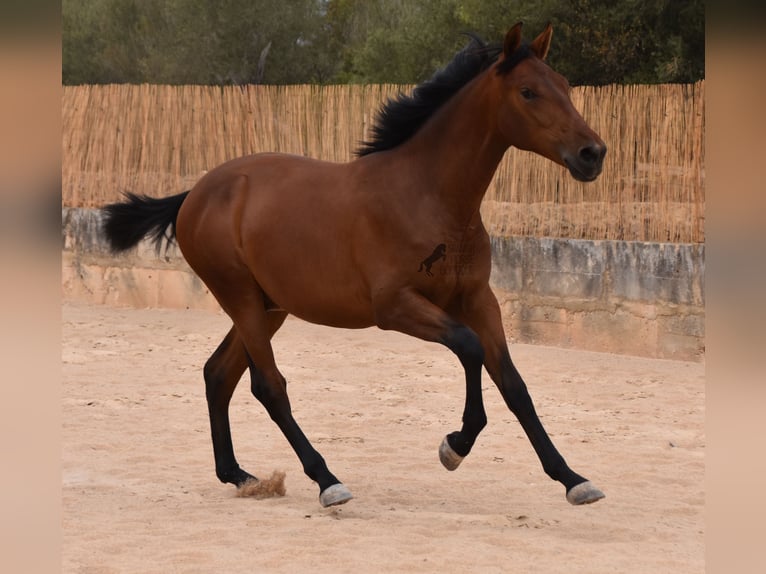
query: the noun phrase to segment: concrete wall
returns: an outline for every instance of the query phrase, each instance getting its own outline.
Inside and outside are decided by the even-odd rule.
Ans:
[[[704,245],[670,244],[513,237],[493,239],[493,270],[491,281],[500,301],[509,340],[665,358],[702,360],[705,342]],[[175,247],[158,255],[150,245],[142,245],[129,255],[117,257],[110,256],[99,232],[101,219],[98,211],[85,209],[63,209],[63,294],[66,299],[106,304],[145,307],[187,307],[217,309],[217,304],[204,285],[188,267]]]
[[[704,245],[647,243],[515,237],[511,238],[493,238],[493,270],[491,281],[502,307],[506,329],[511,339],[527,342],[666,358],[700,360],[704,354],[705,342]]]
[[[175,245],[166,251],[156,252],[153,245],[143,242],[134,250],[125,255],[112,256],[101,233],[101,216],[99,211],[92,209],[74,209],[64,208],[62,212],[62,286],[64,299],[113,305],[139,307],[195,308],[218,309],[217,303],[204,284],[188,266]]]

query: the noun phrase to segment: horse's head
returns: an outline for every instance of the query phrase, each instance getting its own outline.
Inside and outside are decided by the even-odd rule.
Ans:
[[[589,127],[571,102],[569,95],[570,87],[566,79],[548,66],[545,61],[551,43],[552,29],[550,24],[531,44],[521,44],[522,23],[518,23],[509,30],[504,41],[503,52],[495,65],[495,79],[499,94],[498,127],[508,144],[526,150],[532,151],[566,167],[574,178],[580,181],[593,181],[601,173],[606,146],[599,136]]]

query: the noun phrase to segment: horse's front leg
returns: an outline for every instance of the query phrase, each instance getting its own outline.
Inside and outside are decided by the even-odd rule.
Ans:
[[[502,325],[500,309],[496,298],[488,285],[464,298],[460,318],[478,335],[484,350],[484,365],[509,408],[518,419],[538,456],[547,475],[565,486],[567,501],[576,505],[591,503],[603,498],[604,494],[584,477],[572,471],[554,445],[544,428],[536,412],[525,383],[511,359]]]
[[[484,353],[478,336],[471,329],[455,320],[444,311],[416,292],[407,290],[377,298],[375,312],[377,325],[384,330],[395,330],[424,340],[443,344],[457,356],[465,371],[466,396],[461,429],[446,436],[439,450],[440,458],[446,468],[454,470],[470,451],[478,435],[486,425],[487,420],[482,398],[481,383],[481,376]]]

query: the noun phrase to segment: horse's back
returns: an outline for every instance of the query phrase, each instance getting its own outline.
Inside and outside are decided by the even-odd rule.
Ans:
[[[199,234],[212,234],[221,232],[220,226],[230,227],[234,223],[256,231],[260,228],[264,233],[278,222],[283,229],[299,224],[303,213],[309,207],[328,210],[333,202],[342,201],[338,196],[332,201],[327,201],[331,189],[337,189],[337,182],[342,179],[343,164],[336,164],[295,155],[272,153],[263,153],[241,157],[225,162],[204,175],[191,190],[178,216],[179,242],[183,250],[184,230],[193,230]]]
[[[293,155],[269,153],[242,157],[225,163],[204,175],[191,191],[180,212],[177,227],[179,246],[190,265],[205,282],[214,281],[220,266],[246,268],[258,285],[274,304],[309,321],[351,327],[365,327],[373,323],[368,286],[354,253],[359,244],[355,237],[360,215],[358,196],[350,186],[349,164],[338,164]]]

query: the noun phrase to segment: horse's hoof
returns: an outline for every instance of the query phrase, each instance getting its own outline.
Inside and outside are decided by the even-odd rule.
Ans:
[[[242,487],[244,484],[255,481],[256,482],[260,479],[245,471],[238,466],[234,468],[223,471],[217,471],[216,473],[220,481],[224,483],[230,483],[234,485],[238,488]]]
[[[569,502],[574,505],[581,505],[593,503],[605,497],[604,493],[593,485],[590,481],[586,481],[573,487],[567,492],[566,497]]]
[[[439,448],[439,457],[441,462],[446,469],[452,471],[458,468],[464,457],[457,454],[449,444],[446,435]]]
[[[341,483],[333,484],[320,493],[319,499],[323,507],[327,507],[344,504],[353,498],[353,497],[349,489]]]

